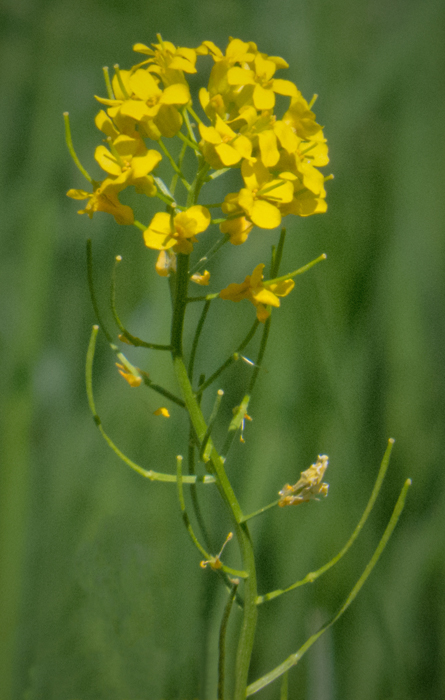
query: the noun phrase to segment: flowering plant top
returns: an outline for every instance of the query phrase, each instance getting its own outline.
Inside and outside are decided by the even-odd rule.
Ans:
[[[177,47],[158,36],[158,42],[149,47],[139,42],[133,49],[147,57],[126,71],[116,65],[112,80],[104,68],[108,95],[95,97],[103,107],[96,116],[95,124],[104,135],[105,144],[96,148],[95,159],[105,173],[103,180],[95,181],[81,167],[93,190],[71,189],[67,193],[70,198],[87,200],[86,206],[78,212],[92,217],[97,210],[111,213],[120,225],[137,225],[142,230],[146,246],[159,251],[156,269],[163,276],[175,269],[175,253],[191,253],[199,235],[215,222],[234,246],[244,243],[255,226],[262,229],[273,229],[281,225],[282,217],[291,214],[303,217],[326,211],[325,177],[318,169],[328,163],[328,150],[322,127],[318,124],[311,109],[316,97],[309,104],[292,81],[276,77],[276,73],[289,67],[284,59],[259,52],[256,43],[231,38],[224,54],[212,41],[205,41],[196,48]],[[241,186],[237,192],[229,192],[221,204],[197,204],[203,183],[224,173],[229,169],[239,169]],[[156,214],[148,225],[138,221],[132,208],[120,201],[119,194],[132,185],[138,193],[160,198],[166,205],[166,212]],[[197,63],[206,58],[213,62],[208,83],[198,91],[202,118],[194,110],[187,76],[198,72]],[[198,175],[193,183],[188,183],[182,171],[182,160],[187,149],[191,147],[198,159]],[[174,177],[170,188],[153,174],[163,155],[168,158],[174,170]],[[178,162],[174,161],[162,139],[175,136],[183,141],[183,152]],[[181,206],[174,192],[179,179],[187,192],[186,203]],[[280,118],[276,113],[277,96],[284,96],[288,104]],[[219,207],[223,216],[212,221],[209,210]]]

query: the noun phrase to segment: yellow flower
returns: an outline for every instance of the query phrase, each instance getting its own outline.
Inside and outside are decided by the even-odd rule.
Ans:
[[[154,415],[158,416],[169,417],[170,417],[170,414],[167,408],[163,407],[161,407],[154,411]]]
[[[140,137],[134,138],[121,133],[112,143],[112,153],[104,146],[97,146],[95,153],[95,159],[99,164],[113,179],[113,188],[121,190],[130,185],[134,185],[137,192],[152,196],[156,195],[156,187],[152,177],[148,175],[158,164],[162,158],[161,154],[155,150],[148,150]]]
[[[156,44],[152,43],[153,49],[139,42],[132,47],[134,51],[150,56],[150,58],[138,65],[143,65],[148,64],[148,70],[158,74],[166,86],[181,82],[185,82],[183,72],[190,73],[197,73],[195,66],[197,55],[197,51],[193,49],[182,47],[176,48],[172,42],[162,40],[159,34],[157,36],[160,43]]]
[[[119,363],[116,363],[119,373],[127,382],[131,387],[136,388],[140,386],[142,382],[142,377],[131,372],[123,365]]]
[[[221,231],[235,237],[239,237],[240,224],[237,220],[236,213],[261,228],[271,229],[279,226],[282,218],[280,207],[292,201],[294,189],[291,183],[282,179],[274,179],[265,166],[257,158],[250,161],[244,160],[241,169],[242,174],[246,187],[241,189],[238,193],[231,193],[227,195],[222,206],[222,211],[232,217],[219,226]]]
[[[249,159],[252,151],[252,145],[250,140],[245,136],[234,131],[221,118],[217,113],[215,121],[215,126],[206,126],[199,123],[199,129],[202,140],[200,143],[200,147],[207,162],[216,170],[226,167],[230,167],[239,163],[242,158]]]
[[[268,305],[276,307],[280,307],[280,301],[278,297],[283,297],[288,295],[294,286],[294,281],[290,279],[278,282],[263,282],[263,274],[264,264],[260,264],[255,267],[252,275],[247,275],[243,283],[233,283],[229,285],[219,293],[220,298],[238,302],[244,299],[248,299],[256,308],[257,317],[260,322],[264,323],[270,314],[266,307]]]
[[[120,82],[115,74],[112,83],[115,99],[96,97],[99,102],[108,106],[108,116],[114,120],[119,119],[131,126],[132,121],[140,123],[148,136],[153,139],[158,139],[162,135],[169,137],[174,136],[182,125],[182,117],[177,110],[177,106],[183,106],[190,101],[190,92],[187,84],[181,83],[170,85],[163,90],[159,87],[159,82],[149,71],[139,68],[135,72],[119,70]]]
[[[133,210],[128,206],[121,204],[118,199],[115,188],[113,190],[113,180],[108,178],[99,183],[94,183],[94,189],[92,193],[79,189],[70,189],[67,193],[68,197],[79,200],[89,199],[85,209],[77,211],[80,214],[87,214],[91,219],[95,211],[103,211],[112,214],[118,224],[125,225],[133,224],[134,220]]]
[[[210,272],[206,270],[205,270],[203,274],[196,273],[191,276],[191,281],[202,286],[208,286],[210,278]]]
[[[174,246],[176,252],[186,254],[190,253],[193,249],[192,243],[197,242],[196,235],[206,230],[210,224],[211,218],[210,213],[207,208],[200,205],[196,205],[174,216],[164,212],[157,213],[144,233],[144,237],[145,245],[150,248],[160,250],[166,250]]]
[[[257,53],[254,60],[253,66],[249,68],[244,67],[234,66],[228,70],[227,77],[228,84],[232,86],[242,87],[249,86],[250,88],[246,94],[250,96],[256,109],[260,111],[273,109],[275,105],[275,93],[288,96],[296,96],[298,91],[294,83],[288,80],[274,79],[273,76],[277,68],[288,67],[288,64],[283,59],[276,57],[268,57],[263,54]]]
[[[279,493],[280,497],[279,506],[282,507],[289,505],[295,505],[312,500],[319,500],[317,496],[322,495],[326,497],[328,494],[328,483],[322,483],[323,477],[328,465],[328,456],[322,455],[318,457],[317,462],[308,469],[302,472],[300,478],[296,484],[291,486],[287,483]]]

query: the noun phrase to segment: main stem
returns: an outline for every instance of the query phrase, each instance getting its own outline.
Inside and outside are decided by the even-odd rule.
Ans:
[[[210,460],[208,467],[216,477],[216,484],[222,498],[228,508],[233,527],[239,544],[242,560],[242,568],[249,573],[244,583],[244,595],[243,620],[238,645],[235,672],[235,685],[234,700],[245,700],[249,669],[257,620],[257,591],[255,562],[252,542],[247,524],[242,521],[243,513],[224,469],[224,461],[215,448],[210,437],[208,444],[210,451]],[[182,339],[189,273],[188,268],[189,256],[179,254],[173,295],[173,310],[171,339],[173,366],[191,422],[199,441],[203,440],[207,430],[207,425],[191,385],[183,358]]]

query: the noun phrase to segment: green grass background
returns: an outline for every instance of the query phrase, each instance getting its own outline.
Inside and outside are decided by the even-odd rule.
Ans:
[[[290,270],[325,252],[328,260],[303,276],[273,319],[271,338],[251,412],[245,445],[235,447],[228,468],[246,513],[274,500],[277,490],[323,453],[330,455],[328,500],[300,508],[272,511],[252,523],[259,563],[260,593],[289,584],[322,565],[340,549],[361,516],[389,436],[397,439],[384,491],[360,539],[345,559],[323,579],[263,606],[252,668],[252,681],[289,655],[339,607],[374,551],[405,478],[414,479],[407,507],[386,552],[357,600],[336,626],[289,675],[290,700],[411,700],[445,697],[444,478],[444,141],[444,4],[438,1],[385,0],[242,0],[112,0],[3,0],[0,16],[1,246],[0,267],[1,399],[0,544],[0,698],[12,700],[214,700],[215,634],[225,597],[212,574],[199,568],[199,559],[182,526],[174,486],[147,483],[120,463],[101,439],[88,412],[84,386],[84,359],[93,317],[86,286],[85,239],[92,235],[98,294],[105,309],[113,257],[122,253],[118,298],[119,311],[132,331],[159,343],[168,339],[169,309],[164,280],[154,277],[154,256],[143,247],[139,233],[100,214],[91,221],[76,214],[76,204],[64,196],[68,188],[85,186],[65,148],[62,111],[70,111],[74,141],[81,161],[97,175],[92,152],[101,139],[92,121],[98,107],[92,94],[103,94],[102,65],[129,67],[139,59],[131,50],[133,42],[153,42],[157,31],[177,45],[194,46],[209,38],[224,49],[229,35],[256,42],[264,52],[285,57],[291,66],[287,74],[308,98],[319,93],[315,111],[329,141],[333,182],[328,183],[328,213],[290,223],[284,263]],[[168,422],[151,415],[163,401],[144,389],[133,391],[118,377],[105,343],[100,341],[95,366],[96,399],[105,427],[123,450],[146,467],[173,472],[175,454],[185,451],[186,424],[178,410]],[[252,317],[251,306],[215,303],[198,359],[207,374],[232,351]],[[275,235],[256,230],[243,248],[226,250],[214,272],[215,286],[242,278],[267,255]],[[166,357],[135,351],[128,355],[157,381],[175,387]],[[203,506],[218,550],[230,526],[210,490]],[[250,369],[238,365],[223,379],[227,410],[236,403]],[[278,698],[277,684],[257,695],[265,700]],[[227,561],[237,566],[235,543],[227,545]]]

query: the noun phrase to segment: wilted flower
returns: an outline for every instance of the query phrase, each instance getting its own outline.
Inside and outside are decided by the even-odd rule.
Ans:
[[[295,505],[312,500],[319,500],[317,497],[321,495],[326,497],[328,494],[328,483],[321,483],[328,464],[328,456],[323,455],[318,457],[316,464],[311,465],[311,467],[302,473],[300,478],[296,484],[291,486],[287,483],[279,493],[280,497],[279,506],[282,507],[289,505]]]

